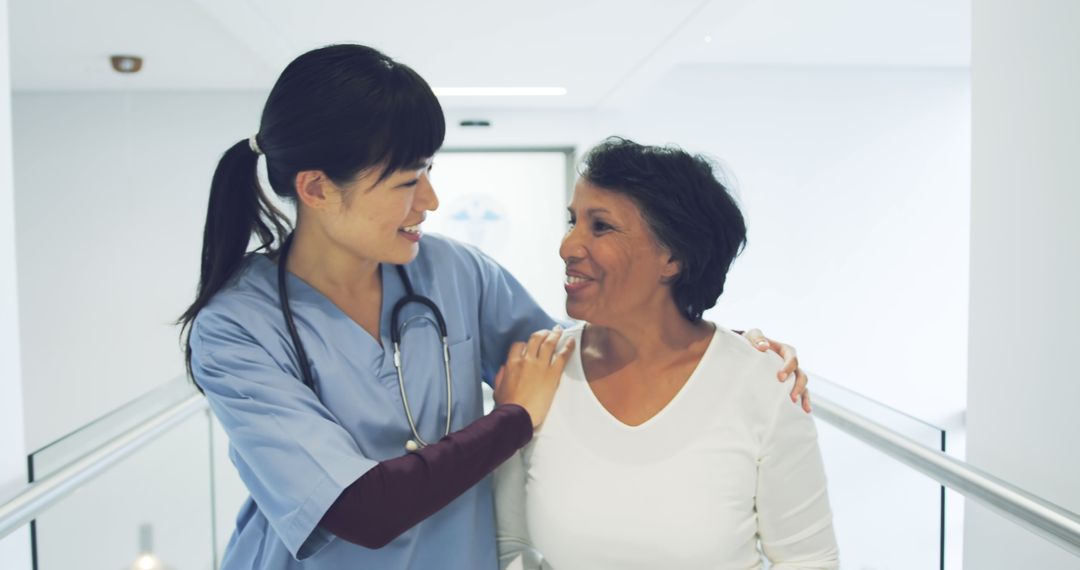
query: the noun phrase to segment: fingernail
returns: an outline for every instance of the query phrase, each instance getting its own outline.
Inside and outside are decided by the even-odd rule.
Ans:
[[[563,330],[561,326],[562,325],[556,325],[553,329],[552,328],[553,332],[560,332]]]

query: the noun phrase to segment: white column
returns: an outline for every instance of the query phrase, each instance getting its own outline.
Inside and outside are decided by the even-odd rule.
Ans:
[[[23,432],[23,401],[21,387],[20,352],[16,286],[15,213],[12,169],[11,100],[8,13],[8,0],[0,0],[0,502],[5,501],[26,482],[26,461]],[[30,568],[28,531],[16,532],[0,542],[0,560],[5,568],[19,569]]]
[[[1080,456],[1076,435],[1080,433],[1080,376],[1075,368],[1080,338],[1080,36],[1080,3],[1075,0],[975,0],[973,7],[972,92],[973,110],[970,331],[967,458],[971,463],[1075,512],[1080,512]],[[1079,559],[968,501],[965,532],[965,568],[981,570],[1028,568],[1078,568]]]

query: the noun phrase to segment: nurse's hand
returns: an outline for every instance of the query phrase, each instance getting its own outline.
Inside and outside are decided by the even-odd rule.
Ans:
[[[561,349],[556,350],[563,330],[557,326],[553,331],[542,330],[532,334],[527,342],[516,342],[511,345],[506,363],[500,369],[495,379],[494,398],[497,404],[516,404],[522,406],[530,415],[534,429],[542,424],[549,410],[565,366],[574,348],[574,339],[570,339]]]
[[[763,352],[771,350],[780,355],[784,361],[782,367],[777,375],[779,380],[783,382],[790,378],[794,372],[795,382],[790,395],[792,402],[797,402],[801,397],[801,406],[805,412],[811,413],[810,395],[807,388],[808,378],[798,365],[798,360],[795,347],[766,338],[759,329],[751,329],[742,334],[754,347]]]

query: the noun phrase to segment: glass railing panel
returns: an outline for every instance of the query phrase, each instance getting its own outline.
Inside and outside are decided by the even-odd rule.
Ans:
[[[179,376],[158,386],[144,394],[73,432],[31,453],[31,480],[42,479],[127,431],[155,416],[163,410],[196,392],[192,383],[184,376]]]
[[[870,569],[878,570],[943,569],[943,488],[934,481],[824,421],[819,418],[816,423],[828,481],[828,488],[840,552],[841,568],[857,570]],[[945,431],[816,376],[811,381],[813,397],[827,399],[890,428],[928,447],[942,449]]]
[[[205,411],[190,416],[57,502],[38,516],[33,525],[35,570],[67,570],[73,568],[101,568],[105,569],[158,568],[147,555],[152,555],[163,564],[162,568],[210,570],[215,569],[210,444],[210,419]],[[169,385],[152,397],[139,398],[143,405],[135,410],[125,405],[127,413],[122,417],[114,413],[87,426],[88,433],[77,432],[31,456],[37,477],[62,467],[61,456],[69,461],[90,451],[89,442],[108,441],[107,433],[147,410],[159,413],[169,391],[178,390],[177,385]]]

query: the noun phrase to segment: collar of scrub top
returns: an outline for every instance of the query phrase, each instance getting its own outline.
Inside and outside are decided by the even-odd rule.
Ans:
[[[402,369],[401,346],[401,332],[416,320],[425,320],[435,325],[439,331],[442,347],[447,396],[446,419],[443,436],[449,435],[451,427],[453,394],[447,329],[443,315],[434,302],[429,298],[415,293],[408,275],[402,265],[394,265],[407,293],[396,302],[391,312],[390,333],[394,353],[393,357],[403,409],[413,437],[405,442],[405,449],[411,452],[430,445],[419,434],[406,394]],[[283,243],[279,251],[277,274],[279,298],[282,313],[296,353],[303,383],[318,396],[306,351],[297,331],[288,297],[286,281],[286,267],[288,254],[292,244],[293,233],[290,233]],[[429,308],[432,316],[421,314],[410,317],[398,327],[399,312],[410,303],[419,303]]]

